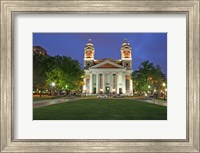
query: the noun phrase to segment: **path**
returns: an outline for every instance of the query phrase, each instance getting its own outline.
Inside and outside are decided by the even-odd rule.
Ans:
[[[67,99],[61,98],[63,99],[53,99],[47,100],[37,101],[33,102],[33,108],[35,108],[51,105],[61,103],[63,103],[71,101],[78,100],[78,98]]]
[[[133,98],[136,100],[146,102],[155,104],[163,106],[167,106],[167,101],[165,101],[157,99],[153,99],[139,98]]]

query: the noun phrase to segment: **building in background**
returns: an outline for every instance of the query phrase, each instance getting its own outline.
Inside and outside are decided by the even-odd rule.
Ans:
[[[42,55],[46,56],[47,54],[48,56],[47,51],[48,50],[46,50],[40,46],[33,46],[33,54]]]
[[[84,49],[84,67],[85,75],[84,80],[83,93],[89,94],[121,94],[132,95],[133,93],[133,88],[131,76],[133,70],[132,69],[132,49],[130,45],[125,39],[123,43],[122,42],[121,53],[121,58],[120,60],[116,60],[108,58],[107,58],[100,60],[95,59],[95,50],[94,46],[91,41],[91,39],[89,39],[89,41],[86,45]]]

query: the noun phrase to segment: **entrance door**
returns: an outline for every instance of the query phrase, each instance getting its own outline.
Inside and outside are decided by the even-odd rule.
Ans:
[[[93,93],[96,94],[96,88],[93,88]]]
[[[110,89],[110,87],[106,87],[106,91],[105,89],[107,95],[108,93],[109,95]]]
[[[119,94],[122,94],[122,88],[119,88]]]

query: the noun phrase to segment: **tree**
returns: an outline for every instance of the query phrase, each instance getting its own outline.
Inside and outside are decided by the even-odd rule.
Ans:
[[[40,97],[43,93],[43,91],[47,88],[46,79],[46,74],[49,70],[50,68],[51,58],[50,56],[46,56],[38,54],[34,54],[33,57],[33,90],[34,90],[38,93],[40,93]]]
[[[162,88],[162,83],[165,82],[166,82],[166,76],[163,74],[159,65],[154,66],[152,62],[151,64],[148,60],[143,62],[142,62],[139,67],[139,70],[135,71],[132,73],[133,85],[135,91],[149,91],[153,92],[155,90],[161,90]]]
[[[75,90],[79,90],[82,85],[82,80],[81,76],[83,76],[84,72],[81,68],[79,63],[78,61],[66,56],[56,56],[52,57],[47,55],[46,56],[38,54],[34,54],[33,57],[33,90],[40,91],[40,95],[42,94],[44,90],[49,89],[51,92],[52,88],[51,84],[54,82],[55,84],[54,90],[58,91],[65,90],[67,89],[68,91]]]
[[[73,90],[77,90],[80,88],[81,78],[82,74],[83,76],[83,71],[80,66],[79,62],[77,60],[73,60],[71,57],[63,56],[56,56],[54,57],[53,58],[53,63],[54,63],[51,69],[51,71],[47,72],[47,84],[49,84],[50,85],[53,81],[56,84],[55,89],[60,90],[66,90],[70,91]]]

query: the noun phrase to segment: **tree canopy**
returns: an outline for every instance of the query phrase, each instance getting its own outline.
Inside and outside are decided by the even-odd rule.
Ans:
[[[163,86],[162,87],[163,82],[166,83],[166,77],[162,71],[161,72],[161,67],[159,65],[155,65],[147,60],[141,63],[138,70],[133,72],[132,75],[133,82],[133,86],[135,91],[147,91],[162,90]]]
[[[34,54],[33,57],[33,88],[36,89],[40,90],[41,91],[45,89],[46,88],[47,88],[46,80],[47,78],[46,73],[51,70],[49,69],[51,68],[50,64],[52,60],[53,59],[49,56],[45,56],[38,54]]]
[[[55,57],[48,56],[44,56],[35,54],[33,57],[33,81],[34,89],[38,89],[42,91],[45,89],[51,89],[52,87],[52,83],[54,83],[55,84],[54,89],[58,90],[79,90],[82,83],[82,79],[81,77],[84,73],[84,71],[82,70],[78,61],[71,58],[72,57],[64,56],[53,56]]]

